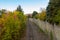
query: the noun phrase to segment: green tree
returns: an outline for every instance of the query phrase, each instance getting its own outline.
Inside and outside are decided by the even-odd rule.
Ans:
[[[56,24],[60,24],[60,9],[57,13],[59,14],[55,15],[54,20],[54,21]]]
[[[32,16],[33,17],[37,14],[39,13],[35,11],[33,11]]]
[[[41,19],[39,20],[45,21],[46,19],[46,10],[43,9],[42,12],[38,13],[35,17],[37,19]]]
[[[60,5],[60,0],[50,0],[49,4],[46,10],[47,10],[47,21],[51,23],[55,23],[55,22],[54,19],[55,21],[54,17],[59,14],[58,11],[59,9],[60,11],[60,7],[59,3]]]
[[[21,6],[19,5],[16,10],[17,11],[23,12]]]

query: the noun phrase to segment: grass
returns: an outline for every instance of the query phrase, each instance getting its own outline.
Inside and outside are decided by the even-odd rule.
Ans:
[[[46,35],[45,31],[43,31],[38,25],[33,22],[33,24],[37,26],[38,27],[39,27],[39,32],[45,33]]]
[[[53,34],[51,30],[50,35],[50,39],[53,40]]]

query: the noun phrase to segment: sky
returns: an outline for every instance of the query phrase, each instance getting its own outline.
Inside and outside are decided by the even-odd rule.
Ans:
[[[25,14],[32,13],[34,11],[40,12],[41,8],[45,8],[45,10],[48,4],[49,0],[0,0],[0,9],[4,9],[12,11],[16,10],[17,6],[20,5],[21,5],[22,8]]]

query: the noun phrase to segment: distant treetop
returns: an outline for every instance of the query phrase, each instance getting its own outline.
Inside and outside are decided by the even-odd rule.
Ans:
[[[16,10],[17,11],[23,12],[21,6],[19,5]]]

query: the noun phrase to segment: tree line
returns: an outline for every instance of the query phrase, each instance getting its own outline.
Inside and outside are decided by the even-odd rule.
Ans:
[[[38,13],[37,14],[35,13],[35,14],[34,13],[32,14],[34,16],[34,18],[37,18],[44,21],[46,21],[52,24],[56,24],[56,25],[59,25],[60,24],[60,0],[49,0],[49,2],[47,7],[46,10],[43,9],[42,12]],[[36,14],[36,15],[35,14]],[[34,15],[35,15],[35,16]]]
[[[10,11],[8,11],[4,9],[0,10],[0,40],[21,40],[21,36],[22,36],[26,27],[26,16],[25,16],[23,11],[20,5],[19,5],[16,10],[12,12]]]

